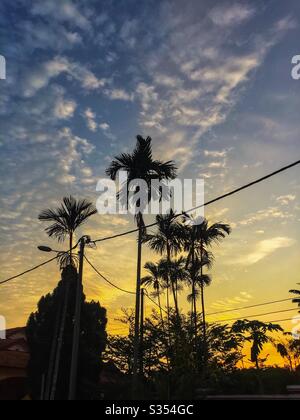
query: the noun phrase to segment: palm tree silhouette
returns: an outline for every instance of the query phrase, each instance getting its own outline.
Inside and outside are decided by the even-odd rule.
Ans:
[[[74,234],[77,229],[86,222],[88,218],[97,213],[97,211],[93,204],[85,200],[78,200],[71,196],[69,197],[65,197],[61,206],[56,209],[48,209],[41,212],[39,216],[40,221],[53,223],[45,229],[49,237],[55,237],[60,242],[64,242],[67,237],[69,238],[69,254],[67,259],[62,258],[62,264],[66,266],[69,265],[74,265],[74,259],[72,254]]]
[[[106,171],[106,174],[115,182],[120,171],[126,171],[128,179],[128,185],[123,185],[117,195],[118,200],[124,205],[128,205],[128,189],[130,182],[138,179],[146,182],[149,192],[148,203],[150,200],[151,184],[153,180],[172,180],[176,178],[177,174],[177,169],[172,161],[164,162],[153,159],[152,146],[152,140],[149,136],[146,140],[141,136],[137,136],[137,144],[132,154],[124,153],[116,157]],[[135,327],[134,362],[134,379],[136,383],[138,368],[139,340],[140,310],[141,274],[142,262],[142,240],[145,233],[145,223],[144,223],[142,206],[147,204],[137,200],[136,207],[140,209],[135,216],[139,232],[138,237],[137,277],[136,296]],[[155,192],[160,196],[161,190]]]
[[[187,270],[189,274],[187,281],[188,284],[191,288],[191,292],[188,298],[188,302],[192,303],[192,318],[194,325],[195,330],[197,330],[197,301],[200,296],[202,304],[202,313],[205,308],[204,301],[204,288],[210,286],[212,282],[212,278],[208,275],[203,273],[203,266],[210,267],[212,266],[212,261],[213,257],[209,253],[205,258],[205,260],[201,261],[197,258],[195,258],[194,262],[187,265]]]
[[[175,214],[172,209],[168,215],[157,215],[156,220],[158,227],[156,234],[149,234],[145,236],[143,240],[152,250],[161,255],[166,254],[166,260],[164,261],[166,286],[167,291],[168,309],[168,313],[170,312],[169,295],[169,291],[171,287],[176,313],[177,319],[180,320],[180,315],[177,297],[175,276],[180,274],[176,272],[176,268],[180,268],[179,266],[174,269],[174,265],[172,263],[172,257],[181,252],[183,243],[182,242],[182,236],[181,231],[182,227],[175,218]],[[178,278],[177,283],[178,285]]]
[[[243,334],[247,333],[249,335],[244,337],[245,340],[252,343],[251,352],[251,362],[255,364],[257,369],[260,370],[259,363],[259,356],[261,353],[265,344],[267,344],[274,339],[267,334],[277,332],[284,332],[281,326],[276,324],[268,323],[264,323],[259,321],[239,320],[232,327],[232,332],[238,334]]]
[[[164,328],[164,321],[161,302],[161,298],[162,288],[161,279],[162,275],[161,270],[161,266],[159,263],[157,264],[151,262],[147,262],[144,267],[145,269],[148,273],[148,275],[142,278],[141,281],[141,285],[147,286],[151,286],[153,287],[155,296],[157,297],[160,311],[161,320],[163,328]]]
[[[295,295],[299,296],[299,298],[293,299],[293,303],[299,304],[298,305],[300,309],[300,290],[290,290],[290,294],[291,293]],[[299,312],[300,314],[300,311]]]
[[[196,295],[195,291],[197,283],[200,287],[203,324],[203,334],[204,342],[206,342],[206,321],[205,300],[204,291],[205,287],[211,283],[211,278],[204,275],[204,267],[211,267],[213,260],[213,254],[207,250],[214,244],[219,244],[225,237],[231,233],[231,229],[228,224],[216,223],[209,226],[208,220],[204,220],[201,224],[196,224],[192,217],[188,216],[185,216],[184,220],[188,223],[184,232],[185,245],[185,249],[188,253],[187,258],[187,267],[190,267],[190,271],[192,275],[192,294]],[[194,299],[195,336],[197,334],[197,322],[196,299]]]
[[[72,253],[73,249],[73,240],[76,229],[80,227],[88,218],[97,213],[96,208],[89,202],[85,200],[81,200],[77,201],[74,197],[64,197],[62,205],[55,210],[48,209],[41,212],[39,216],[39,220],[45,222],[53,223],[45,229],[49,237],[56,237],[59,242],[63,242],[69,236],[69,254],[61,253],[60,260],[61,269],[67,270],[76,265],[74,257]],[[64,283],[64,291],[63,302],[59,302],[62,309],[58,311],[56,323],[57,336],[54,332],[53,345],[47,381],[48,396],[51,400],[55,398],[56,386],[60,363],[60,358],[61,354],[68,307],[70,290],[70,282],[69,280]],[[60,328],[58,326],[60,321]],[[64,276],[66,279],[68,276]],[[61,312],[61,321],[60,319]]]

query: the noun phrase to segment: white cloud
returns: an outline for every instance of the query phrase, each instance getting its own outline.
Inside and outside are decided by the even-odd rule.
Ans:
[[[284,195],[286,196],[281,196],[277,198],[277,201],[282,205],[289,205],[290,203],[295,201],[296,200],[296,196],[294,195]]]
[[[227,27],[228,26],[235,26],[244,22],[248,20],[253,17],[255,13],[255,9],[251,6],[245,4],[241,4],[235,3],[234,4],[226,2],[226,3],[217,6],[210,12],[209,16],[215,25]]]
[[[78,82],[79,82],[82,87],[87,90],[97,90],[105,86],[106,82],[106,78],[99,79],[89,70],[80,64],[70,61],[64,57],[58,56],[53,59],[44,63],[36,70],[32,72],[32,69],[29,69],[29,73],[23,82],[23,88],[24,96],[28,98],[34,96],[36,92],[48,85],[51,80],[65,73]]]
[[[112,100],[131,101],[133,101],[134,97],[133,95],[127,92],[123,89],[113,89],[111,90],[107,89],[106,91],[105,89],[105,94]]]
[[[90,131],[95,132],[97,131],[98,125],[96,121],[96,114],[89,108],[85,110],[84,116],[86,120],[87,125]]]
[[[255,213],[249,215],[244,219],[237,223],[241,226],[247,226],[263,221],[268,220],[272,221],[277,219],[278,220],[283,220],[281,221],[287,220],[292,218],[292,215],[289,213],[281,210],[280,208],[276,207],[269,207],[269,208],[261,210]]]
[[[43,16],[44,17],[49,18],[49,20],[54,20],[63,22],[67,22],[82,29],[89,30],[91,26],[88,20],[83,13],[74,2],[67,0],[61,0],[58,2],[54,2],[51,0],[37,0],[32,7],[31,11],[33,15]]]
[[[226,167],[226,163],[224,162],[212,162],[208,164],[208,168],[213,169],[224,169]]]
[[[159,85],[170,88],[178,88],[181,86],[182,82],[179,78],[173,77],[166,75],[163,74],[159,74],[155,76],[155,82]]]
[[[287,32],[286,31],[298,28],[298,23],[296,19],[293,16],[289,15],[290,16],[286,16],[276,23],[276,28],[279,31]]]
[[[206,157],[219,158],[223,158],[227,157],[228,152],[227,150],[217,151],[213,151],[205,150],[204,152],[204,156]]]
[[[286,237],[275,237],[275,238],[264,240],[260,242],[255,246],[255,250],[247,256],[239,258],[234,262],[242,265],[246,265],[246,266],[255,264],[268,257],[277,251],[281,249],[292,247],[297,242],[294,239]]]
[[[98,126],[104,131],[106,131],[110,129],[110,125],[106,123],[103,123]]]
[[[46,26],[41,22],[24,21],[20,24],[19,29],[22,34],[24,38],[25,48],[36,49],[53,50],[58,51],[62,51],[66,49],[71,49],[76,46],[82,43],[82,37],[78,32],[74,31],[67,30],[62,24],[52,21],[50,26],[52,27]]]
[[[76,101],[70,100],[59,99],[55,105],[54,114],[58,119],[66,119],[72,118],[77,107]]]

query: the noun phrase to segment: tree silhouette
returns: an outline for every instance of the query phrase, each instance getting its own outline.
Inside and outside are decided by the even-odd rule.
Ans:
[[[245,340],[252,343],[251,352],[251,361],[255,364],[257,369],[259,370],[259,356],[261,353],[265,344],[272,342],[272,337],[269,336],[269,333],[280,332],[284,332],[280,325],[269,323],[264,323],[259,321],[239,320],[232,327],[232,332],[244,335],[245,333],[249,335],[243,337]]]
[[[68,236],[69,240],[69,253],[60,252],[59,258],[61,269],[69,267],[75,267],[76,261],[73,255],[73,241],[75,230],[82,225],[93,215],[97,213],[96,208],[89,202],[85,200],[81,200],[77,201],[74,197],[64,197],[62,205],[55,210],[48,209],[41,212],[39,216],[40,221],[52,223],[46,229],[47,234],[51,237],[55,237],[59,242],[63,242]],[[70,289],[71,283],[69,280],[62,284],[63,293],[60,294],[60,301],[55,324],[56,326],[56,332],[53,338],[52,351],[50,356],[50,360],[47,384],[47,391],[46,393],[48,398],[54,398],[56,390],[56,385],[58,378],[58,373],[60,365],[63,339],[69,302]],[[73,283],[76,291],[76,283]],[[58,342],[56,349],[55,342]]]
[[[171,287],[177,317],[180,319],[180,314],[178,304],[176,288],[176,280],[174,276],[176,273],[176,268],[174,271],[174,265],[172,268],[172,258],[182,251],[182,243],[181,226],[175,218],[175,214],[172,209],[168,215],[157,215],[156,220],[158,227],[156,234],[149,234],[145,236],[144,240],[152,250],[161,255],[166,255],[166,263],[165,265],[167,293],[168,305],[168,312],[169,310],[169,290]]]
[[[48,375],[51,356],[51,350],[55,329],[57,314],[60,310],[62,299],[64,295],[64,283],[71,282],[70,296],[67,307],[65,327],[62,339],[61,359],[64,363],[60,363],[54,397],[55,400],[66,400],[68,396],[68,391],[70,371],[70,357],[73,335],[73,322],[77,276],[75,267],[70,266],[63,269],[61,281],[53,292],[40,299],[37,312],[32,313],[28,321],[26,333],[30,350],[30,359],[28,373],[32,399],[40,399],[42,384],[42,378]],[[102,365],[101,357],[106,345],[106,311],[99,303],[93,302],[87,303],[83,295],[82,302],[82,318],[80,339],[78,389],[77,399],[87,400],[100,398],[98,387],[99,377]]]
[[[126,171],[128,178],[128,184],[122,186],[117,195],[117,197],[125,207],[128,203],[130,181],[141,180],[146,182],[149,192],[148,201],[150,201],[151,183],[154,180],[162,181],[175,179],[177,174],[177,169],[172,161],[164,162],[158,160],[154,160],[152,150],[152,140],[149,136],[146,140],[141,136],[137,136],[137,144],[132,154],[124,153],[116,157],[106,171],[106,173],[111,179],[115,181],[120,171]],[[137,277],[136,298],[135,331],[135,351],[134,374],[136,379],[137,374],[138,364],[139,333],[140,311],[140,296],[141,280],[142,258],[142,239],[145,232],[144,230],[145,226],[143,215],[143,208],[148,203],[142,203],[139,199],[136,204],[136,221],[139,232],[138,237]],[[155,191],[159,197],[161,190]],[[137,187],[136,193],[140,192]]]
[[[142,277],[141,284],[144,286],[150,286],[154,289],[154,293],[158,300],[159,307],[160,309],[160,313],[162,324],[164,325],[163,315],[161,301],[161,295],[162,289],[161,280],[162,276],[161,265],[150,262],[147,262],[144,267],[145,269],[148,273],[148,275],[143,278]]]
[[[206,338],[206,316],[204,290],[206,286],[211,283],[211,278],[204,275],[204,266],[210,267],[213,260],[213,256],[207,249],[214,244],[219,244],[225,237],[231,233],[231,229],[228,224],[218,223],[210,225],[206,219],[200,224],[195,223],[192,217],[186,215],[185,220],[187,225],[184,231],[185,249],[188,253],[187,258],[187,265],[192,275],[192,295],[194,295],[194,318],[197,319],[196,300],[196,291],[197,283],[200,287],[203,323],[203,331],[204,341]],[[195,330],[195,335],[197,335],[197,330]]]
[[[39,216],[39,220],[45,222],[49,222],[52,224],[45,229],[49,237],[55,237],[60,242],[64,242],[67,237],[69,238],[69,259],[62,258],[63,266],[73,265],[74,261],[72,255],[74,232],[82,225],[93,215],[97,214],[97,211],[93,204],[85,200],[77,200],[71,196],[69,197],[65,197],[61,206],[56,209],[48,209],[41,212]]]
[[[300,291],[300,290],[290,290],[290,294],[291,293],[295,295],[299,296],[298,298],[294,299],[293,298],[293,303],[299,304],[298,305],[300,309]],[[299,312],[300,314],[300,311]]]

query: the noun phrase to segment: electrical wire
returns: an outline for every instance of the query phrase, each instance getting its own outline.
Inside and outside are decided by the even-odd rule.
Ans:
[[[84,257],[86,261],[97,274],[106,282],[111,286],[117,289],[118,290],[128,294],[135,295],[136,295],[136,293],[131,291],[126,290],[121,288],[115,284],[113,283],[109,280],[98,270],[97,269],[89,260],[86,256],[85,254]]]
[[[292,321],[295,319],[293,318],[289,318],[287,319],[283,319],[274,321],[270,321],[270,323],[276,323],[283,322]]]
[[[232,319],[213,321],[216,323],[224,323],[233,321],[237,321],[243,319],[254,318],[258,318],[263,316],[267,316],[281,313],[285,313],[295,311],[298,309],[293,308],[292,309],[277,311],[266,313],[253,315],[249,315],[242,318],[232,318]]]
[[[57,255],[51,259],[44,262],[24,272],[7,279],[0,282],[0,286],[1,285],[5,284],[20,277],[36,270],[50,263],[63,256],[64,255],[69,253],[77,248],[82,238],[73,246],[73,247],[70,251],[62,252],[53,251],[53,252],[57,252]]]
[[[146,289],[145,292],[145,296],[155,305],[165,313],[168,314],[168,312],[166,310],[159,306],[159,304],[154,301],[149,295]]]
[[[54,261],[58,259],[59,257],[59,255],[57,255],[57,256],[36,266],[19,274],[5,280],[0,282],[0,286],[1,285],[5,284],[22,276],[32,272]]]
[[[200,208],[207,206],[231,196],[260,183],[292,168],[300,164],[300,160],[297,161],[274,172],[265,176],[245,185],[234,190],[228,193],[222,195],[210,201],[185,212],[186,213],[190,213]],[[37,269],[50,263],[58,258],[58,256],[26,271],[17,275],[0,282],[0,286],[1,285],[16,279]],[[107,241],[128,235],[139,231],[139,228],[129,231],[100,239],[90,242],[95,244],[101,242]],[[156,226],[158,222],[145,226],[145,228],[150,228]],[[75,249],[80,241],[79,240],[73,249]],[[181,214],[175,216],[175,218],[180,217]]]
[[[207,314],[207,316],[211,316],[228,313],[234,312],[247,309],[251,309],[259,307],[261,307],[274,304],[288,302],[294,300],[294,298],[288,298],[290,299],[286,299],[268,302],[260,304],[242,307],[233,309],[216,312]]]
[[[263,177],[251,182],[236,189],[228,193],[224,194],[201,205],[189,210],[184,213],[187,214],[192,212],[196,210],[210,205],[217,202],[234,195],[242,191],[251,187],[267,180],[296,166],[300,164],[300,160],[295,162]],[[92,242],[96,244],[97,243],[106,241],[129,235],[138,232],[140,228],[138,228],[122,233],[118,234],[108,237],[98,239]],[[156,226],[159,224],[156,222],[145,226],[145,229],[151,228]],[[175,215],[174,219],[175,219],[183,215],[183,213],[181,214]]]

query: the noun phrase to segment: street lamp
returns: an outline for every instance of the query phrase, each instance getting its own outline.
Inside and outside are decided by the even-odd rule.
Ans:
[[[47,246],[38,246],[38,250],[41,250],[39,251],[49,253],[53,252],[56,253],[60,253],[60,251],[54,250],[51,248]]]

